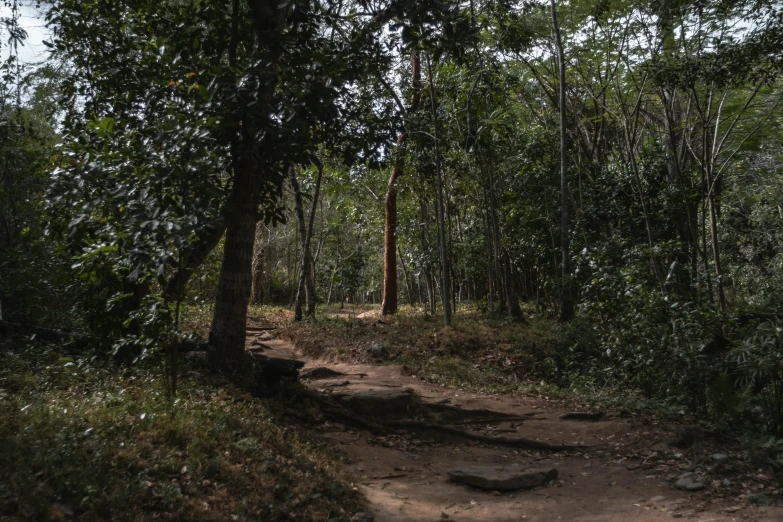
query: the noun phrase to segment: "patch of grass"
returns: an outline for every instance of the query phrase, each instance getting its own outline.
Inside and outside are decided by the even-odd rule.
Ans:
[[[549,352],[559,338],[553,322],[540,317],[527,324],[520,324],[480,314],[474,309],[462,308],[455,317],[453,328],[444,328],[442,318],[425,314],[420,310],[405,305],[394,317],[384,317],[372,312],[347,315],[333,308],[319,310],[317,318],[294,323],[289,320],[279,322],[279,334],[295,343],[309,357],[348,362],[386,364],[402,364],[412,373],[428,381],[474,391],[516,393],[532,393],[551,396],[558,395],[559,388],[541,380],[535,369],[536,362]],[[370,348],[377,343],[384,349],[379,353]]]
[[[53,347],[31,346],[15,351],[0,348],[0,518],[7,520],[166,520],[197,521],[228,520],[348,520],[350,514],[360,509],[364,500],[338,465],[338,458],[327,448],[281,418],[287,404],[254,398],[220,379],[189,374],[180,383],[177,400],[167,399],[159,370],[140,368],[120,370],[76,357],[61,356]]]
[[[483,314],[472,308],[462,307],[455,316],[453,329],[444,328],[441,316],[426,315],[421,309],[403,306],[394,317],[381,317],[378,313],[347,314],[333,307],[320,309],[317,318],[294,323],[286,310],[276,311],[272,316],[281,336],[290,340],[309,357],[343,362],[403,365],[410,373],[430,382],[474,392],[503,393],[563,400],[575,407],[589,406],[607,410],[654,413],[672,419],[687,420],[681,406],[645,398],[640,391],[625,387],[621,390],[595,379],[589,372],[579,373],[590,365],[589,356],[595,342],[590,324],[578,321],[565,326],[546,316],[535,315],[531,309],[525,310],[529,323],[522,324]],[[384,347],[379,355],[370,349],[376,343]]]

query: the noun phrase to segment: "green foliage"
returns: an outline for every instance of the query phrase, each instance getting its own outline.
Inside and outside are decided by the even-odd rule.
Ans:
[[[283,404],[259,401],[219,380],[185,379],[181,384],[178,400],[168,398],[161,379],[143,365],[121,374],[83,357],[58,354],[57,347],[27,346],[24,352],[3,351],[0,369],[0,414],[3,420],[0,430],[0,511],[8,516],[34,520],[57,519],[69,511],[76,520],[136,520],[158,518],[177,520],[213,520],[227,516],[272,520],[293,516],[309,520],[348,520],[351,513],[360,508],[360,498],[335,466],[336,457],[282,419]]]

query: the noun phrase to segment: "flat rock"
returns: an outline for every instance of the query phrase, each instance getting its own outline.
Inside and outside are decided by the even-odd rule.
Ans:
[[[692,483],[692,480],[686,477],[687,478],[682,478],[678,480],[675,484],[676,487],[680,489],[686,489],[687,485]]]
[[[682,490],[691,491],[698,491],[706,487],[703,483],[693,480],[689,477],[679,478],[675,484],[676,487]]]
[[[300,378],[303,380],[310,380],[329,379],[344,376],[347,374],[325,367],[316,367],[303,370],[300,374]]]
[[[565,420],[574,420],[591,421],[595,421],[600,420],[603,416],[603,412],[571,412],[560,415],[560,419]]]
[[[377,388],[344,395],[332,395],[347,407],[355,412],[379,418],[389,419],[401,416],[406,417],[415,406],[415,396],[413,388]]]
[[[532,488],[540,485],[549,480],[556,480],[559,474],[555,468],[543,468],[525,469],[502,466],[463,466],[465,467],[454,468],[447,471],[450,480],[472,486],[481,489],[493,491],[507,491]]]

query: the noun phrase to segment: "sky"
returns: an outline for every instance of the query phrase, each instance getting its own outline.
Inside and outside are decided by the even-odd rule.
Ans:
[[[46,6],[36,9],[34,0],[21,0],[21,11],[20,26],[28,33],[28,37],[23,46],[19,48],[19,58],[21,62],[30,65],[34,65],[45,60],[47,56],[47,47],[41,42],[50,38],[50,32],[46,27],[45,14]],[[4,25],[0,30],[0,54],[0,60],[5,60],[8,55],[8,35]],[[10,18],[11,12],[10,7],[0,6],[0,19]]]

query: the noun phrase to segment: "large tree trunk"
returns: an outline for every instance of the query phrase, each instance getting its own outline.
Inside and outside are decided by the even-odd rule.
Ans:
[[[567,173],[568,165],[566,107],[565,60],[563,46],[557,18],[555,0],[551,0],[552,18],[556,46],[558,55],[559,81],[560,144],[561,196],[561,260],[562,268],[561,309],[560,320],[565,321],[572,320],[574,313],[574,307],[571,284],[570,266],[569,215],[569,194]]]
[[[256,224],[255,191],[260,172],[256,161],[249,155],[237,160],[238,168],[235,168],[233,184],[229,199],[228,222],[223,259],[219,279],[209,343],[208,357],[212,365],[228,370],[238,369],[244,355],[246,318],[251,289],[252,279],[251,275]]]
[[[247,309],[251,292],[253,251],[257,218],[256,188],[264,172],[257,155],[261,145],[256,139],[268,122],[277,81],[276,65],[283,50],[280,43],[290,6],[279,0],[247,0],[255,33],[253,42],[255,63],[262,64],[254,71],[259,83],[252,93],[254,107],[234,116],[236,127],[231,146],[233,175],[232,187],[227,204],[227,226],[223,259],[219,279],[212,325],[209,337],[208,357],[212,365],[231,371],[240,369],[244,360],[244,350]],[[229,52],[229,63],[236,67],[236,53],[239,43],[240,0],[232,0],[232,31]],[[245,99],[248,94],[237,86],[237,96],[239,100]]]

